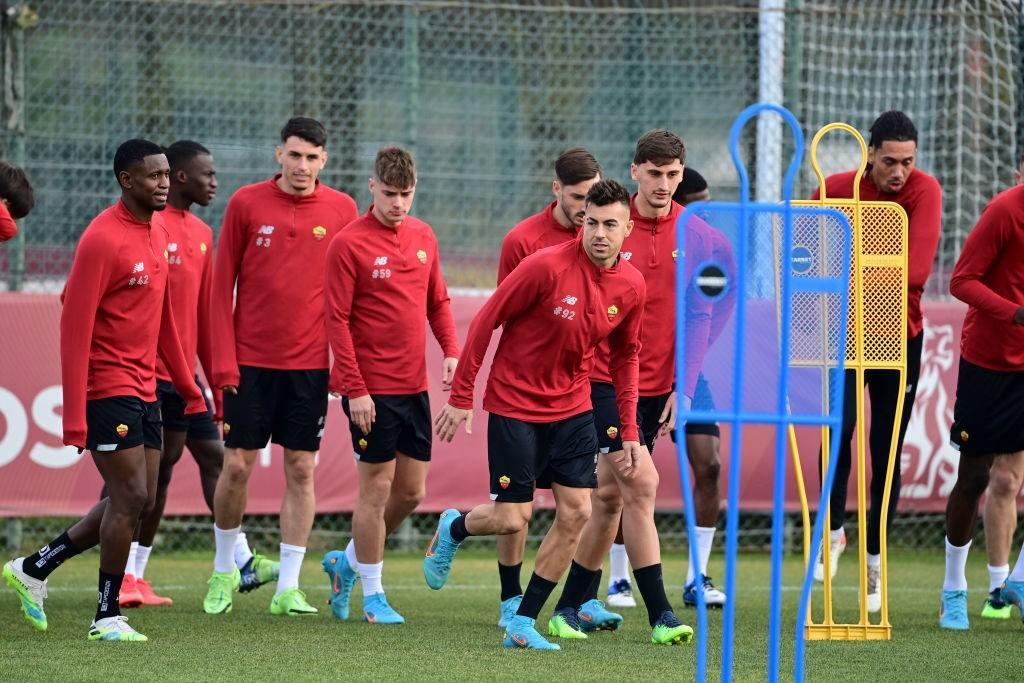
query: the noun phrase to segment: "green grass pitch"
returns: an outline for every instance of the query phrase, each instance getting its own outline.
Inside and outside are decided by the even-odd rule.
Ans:
[[[151,638],[149,643],[89,643],[85,636],[95,608],[97,553],[73,559],[51,578],[46,608],[50,626],[46,633],[35,632],[22,618],[14,593],[4,585],[0,601],[0,674],[4,680],[253,680],[416,680],[694,680],[695,646],[653,646],[643,607],[623,610],[627,622],[620,632],[595,634],[586,641],[563,642],[562,652],[544,653],[502,650],[496,621],[498,592],[494,552],[468,549],[457,557],[448,587],[436,593],[423,584],[420,556],[393,552],[386,559],[384,583],[391,603],[408,619],[406,626],[375,626],[356,620],[336,622],[325,605],[328,583],[319,566],[319,555],[307,557],[302,582],[320,615],[306,618],[273,617],[268,611],[273,586],[236,597],[233,613],[213,618],[200,609],[212,558],[204,555],[155,555],[147,574],[159,591],[176,599],[174,607],[126,610],[132,624]],[[983,552],[976,552],[969,566],[971,632],[947,633],[937,628],[937,609],[944,564],[941,554],[894,554],[891,560],[891,600],[894,637],[889,643],[808,643],[808,679],[812,681],[921,680],[1012,680],[1017,678],[1024,630],[1016,612],[1010,621],[981,620],[979,613],[987,582]],[[735,680],[765,680],[769,559],[765,554],[741,555],[738,596]],[[783,680],[791,676],[799,562],[794,558],[787,561],[784,589],[787,602]],[[856,605],[854,562],[850,554],[843,558],[837,582],[837,616],[852,618]],[[683,620],[695,626],[695,612],[681,608],[680,587],[685,569],[681,554],[666,557],[669,596]],[[718,680],[720,613],[711,612],[711,680]],[[722,555],[714,555],[710,573],[722,577]],[[554,597],[540,619],[546,625]],[[354,606],[356,615],[361,601],[357,586]]]

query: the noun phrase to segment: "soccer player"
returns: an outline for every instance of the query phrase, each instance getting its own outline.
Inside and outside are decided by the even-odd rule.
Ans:
[[[712,476],[703,476],[696,483],[695,497],[701,510],[712,503],[716,511],[719,505],[717,489],[718,479],[718,450],[717,445],[719,432],[716,425],[702,425],[695,423],[687,423],[686,428],[688,453],[700,453],[700,449],[715,448],[714,452],[700,454],[696,461],[716,464],[713,474],[710,467],[702,468],[701,472]],[[610,569],[606,602],[611,607],[635,607],[636,603],[632,593],[632,585],[629,578],[629,560],[622,536],[621,516],[619,529],[610,551]],[[681,180],[673,193],[672,200],[683,207],[692,202],[709,199],[710,195],[706,181],[700,173],[688,166],[684,166]],[[684,588],[684,604],[691,605],[695,599],[691,584],[694,580],[694,569],[691,562],[688,572],[686,588]],[[697,388],[700,398],[698,405],[706,404],[710,394],[702,375],[698,381]],[[709,605],[716,606],[724,602],[724,596],[716,588],[714,593],[708,592],[706,596]],[[710,540],[700,546],[703,558],[702,574],[706,574],[707,565],[711,544]],[[707,528],[698,527],[698,538],[703,541],[708,537]],[[713,496],[704,496],[704,489],[713,482]],[[710,529],[711,541],[715,530],[713,525]],[[723,235],[721,240],[729,247]],[[706,544],[707,556],[703,554]],[[672,441],[676,438],[672,430]]]
[[[965,630],[969,628],[965,566],[976,525],[979,499],[989,483],[991,470],[1002,460],[1019,460],[1024,453],[1024,273],[1020,265],[1024,256],[1024,186],[1018,185],[997,195],[985,209],[964,244],[950,282],[950,292],[969,306],[963,325],[958,380],[950,442],[960,453],[958,477],[948,499],[946,511],[946,571],[943,585],[939,624],[943,629]],[[1024,597],[1024,547],[1001,589],[999,598],[1022,609]]]
[[[81,520],[33,554],[7,563],[2,571],[7,583],[18,593],[25,616],[39,631],[48,628],[43,606],[48,576],[65,560],[100,544],[98,609],[88,634],[89,640],[143,641],[148,639],[133,629],[119,611],[118,597],[130,544],[140,518],[153,506],[161,442],[161,420],[156,398],[156,366],[158,351],[190,414],[202,411],[206,405],[182,351],[172,313],[168,286],[167,232],[159,213],[167,203],[170,170],[162,147],[146,140],[132,139],[119,146],[112,164],[121,189],[121,199],[92,220],[80,239],[63,296],[61,343],[65,444],[88,450],[109,491]]]
[[[590,152],[581,148],[572,148],[560,154],[554,165],[555,177],[551,187],[555,198],[544,210],[525,219],[512,228],[503,239],[497,281],[499,285],[525,257],[540,249],[576,239],[583,224],[587,191],[602,178],[600,165]],[[515,614],[522,599],[521,571],[528,529],[524,527],[519,533],[497,536],[498,567],[501,589],[501,598],[499,626],[504,627]]]
[[[608,179],[596,183],[588,193],[582,239],[545,249],[525,259],[500,286],[472,323],[450,400],[435,418],[435,429],[442,440],[451,440],[462,421],[471,430],[473,384],[495,327],[504,326],[490,373],[483,406],[489,411],[488,458],[492,504],[479,505],[464,516],[454,509],[445,510],[424,561],[424,578],[433,590],[445,586],[456,551],[468,536],[516,533],[530,520],[535,486],[550,485],[556,502],[556,517],[538,552],[534,571],[517,611],[505,629],[504,647],[555,650],[560,647],[544,639],[534,626],[538,614],[571,561],[591,508],[591,490],[596,484],[597,445],[588,379],[593,351],[605,339],[609,340],[610,370],[617,390],[624,445],[616,466],[622,474],[635,474],[648,456],[640,442],[636,420],[638,357],[645,291],[642,275],[619,255],[621,244],[631,230],[628,192],[620,184]],[[692,632],[667,609],[654,627],[653,641],[666,644],[689,638]],[[576,586],[587,588],[597,574],[574,568]],[[569,599],[580,601],[582,590]]]
[[[0,243],[9,240],[17,234],[17,225],[15,221],[24,217],[31,211],[35,203],[34,191],[28,178],[23,169],[5,162],[0,162]]]
[[[612,546],[621,518],[622,533],[638,590],[643,596],[652,628],[671,606],[665,594],[658,536],[654,519],[654,505],[660,477],[649,454],[658,435],[673,430],[676,410],[673,389],[675,376],[676,226],[683,208],[671,200],[684,170],[685,148],[682,140],[670,130],[652,130],[638,139],[630,173],[638,188],[630,204],[633,230],[623,243],[622,255],[643,274],[647,292],[639,357],[639,396],[636,419],[647,451],[634,472],[626,476],[613,465],[622,457],[622,428],[606,345],[598,346],[591,378],[591,395],[601,457],[598,462],[598,485],[593,501],[593,513],[584,530],[566,585],[549,625],[549,633],[566,638],[583,638],[588,631],[618,629],[623,617],[606,609],[596,597],[603,557]],[[686,296],[686,315],[695,322],[687,339],[687,382],[682,389],[686,402],[692,400],[706,347],[710,318],[710,301],[689,291]],[[685,235],[687,263],[693,265],[711,258],[710,231],[704,223],[695,217],[687,226]],[[576,586],[579,577],[594,577],[590,585]],[[703,476],[702,463],[693,460],[694,471]]]
[[[409,152],[393,145],[378,150],[369,189],[374,202],[362,217],[345,228],[330,243],[327,258],[327,329],[335,360],[330,383],[331,392],[343,395],[342,406],[348,418],[359,479],[359,494],[352,521],[352,537],[344,551],[329,551],[321,563],[331,580],[331,608],[336,619],[348,619],[350,594],[357,576],[363,583],[363,618],[373,624],[402,624],[405,620],[388,602],[382,584],[384,541],[417,506],[424,496],[432,445],[431,424],[425,357],[426,320],[443,351],[442,384],[449,391],[459,355],[456,329],[442,272],[437,241],[431,226],[409,215],[417,184],[415,161]]]
[[[269,180],[242,187],[229,199],[219,239],[210,304],[214,340],[212,383],[215,389],[222,389],[225,444],[224,462],[214,497],[216,556],[203,609],[208,613],[226,613],[232,608],[232,592],[241,582],[234,555],[247,498],[246,489],[258,453],[270,440],[284,448],[285,489],[281,511],[281,558],[276,592],[269,607],[272,614],[298,616],[316,613],[297,584],[315,511],[314,470],[327,409],[329,356],[324,319],[324,287],[326,250],[334,235],[358,216],[354,199],[321,183],[317,177],[326,162],[326,132],[320,121],[296,116],[284,125],[275,154],[282,171]]]
[[[1009,560],[1013,535],[1017,525],[1017,498],[1024,480],[1024,453],[1013,453],[994,459],[989,472],[989,482],[986,493],[983,514],[989,578],[989,592],[980,615],[985,618],[1008,619],[1011,615],[1011,606],[1001,599],[1001,587],[1009,574]],[[1016,186],[1024,185],[1024,156],[1014,171]]]
[[[917,156],[917,130],[910,118],[901,111],[888,111],[881,114],[870,127],[869,163],[860,183],[860,200],[896,202],[904,208],[909,218],[908,251],[908,313],[906,386],[899,386],[898,372],[890,370],[868,370],[864,375],[870,398],[869,448],[871,461],[870,508],[867,533],[867,600],[869,612],[877,612],[881,607],[879,532],[885,483],[898,396],[904,394],[896,457],[901,453],[917,390],[923,341],[923,319],[921,297],[935,257],[941,230],[942,190],[936,178],[915,167]],[[839,557],[846,548],[845,524],[847,489],[851,466],[851,441],[856,425],[856,392],[864,389],[856,386],[854,371],[849,370],[846,378],[842,432],[834,485],[830,501],[830,529],[831,575],[836,575]],[[855,170],[826,177],[827,195],[834,198],[852,198]],[[890,526],[895,517],[901,486],[899,462],[894,467],[888,516]],[[816,580],[823,581],[824,568],[820,554],[814,570]]]
[[[213,234],[211,228],[191,211],[191,205],[208,206],[215,196],[217,182],[212,153],[196,141],[180,140],[165,149],[171,171],[168,203],[162,214],[168,233],[168,271],[171,305],[186,359],[194,364],[198,355],[207,373],[211,372],[212,339],[210,333],[209,300],[213,263]],[[198,466],[204,499],[212,514],[214,493],[223,460],[223,446],[209,399],[204,412],[185,417],[183,400],[174,387],[164,363],[157,362],[157,394],[163,422],[163,447],[153,509],[141,522],[138,539],[132,543],[119,598],[122,607],[171,605],[174,600],[156,594],[145,575],[154,540],[162,518],[173,470],[187,445]],[[261,584],[257,569],[269,575],[277,564],[249,551],[244,532],[240,533],[235,558],[242,575],[241,591],[249,590]],[[196,383],[206,393],[197,374]]]

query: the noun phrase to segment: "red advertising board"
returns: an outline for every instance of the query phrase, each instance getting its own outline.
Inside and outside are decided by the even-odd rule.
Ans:
[[[59,351],[59,302],[54,295],[0,294],[0,516],[75,515],[85,512],[96,499],[102,484],[88,454],[61,445],[61,397]],[[917,401],[900,463],[903,474],[902,509],[940,512],[955,480],[957,452],[948,446],[948,430],[954,403],[960,327],[965,307],[954,303],[934,303],[925,305],[926,321],[923,363]],[[478,404],[487,372],[481,373],[473,434],[460,433],[452,444],[435,443],[423,510],[438,511],[450,506],[464,509],[487,499],[486,418]],[[353,508],[358,487],[347,422],[336,399],[331,401],[316,479],[318,512],[348,511]],[[770,427],[745,427],[742,443],[742,508],[752,510],[770,510],[774,439]],[[278,512],[284,483],[279,450],[275,447],[262,452],[249,487],[249,513]],[[195,463],[186,455],[174,474],[167,507],[168,514],[205,514]],[[662,477],[657,506],[664,510],[682,509],[676,452],[667,438],[659,443],[654,454]],[[814,490],[819,434],[815,428],[800,432],[800,448],[806,478]],[[470,321],[484,300],[481,296],[456,296],[453,301],[456,322],[462,339]],[[430,402],[436,411],[446,398],[439,387],[440,351],[431,338],[427,350],[432,385]],[[723,477],[728,475],[730,434],[723,428]],[[787,489],[787,507],[799,507],[792,478]],[[537,505],[551,506],[550,493],[538,491]]]

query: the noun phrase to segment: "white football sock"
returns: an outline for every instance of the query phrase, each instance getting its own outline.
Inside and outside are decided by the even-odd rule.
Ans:
[[[240,532],[240,526],[233,529],[221,529],[214,525],[216,551],[214,565],[214,571],[220,573],[230,573],[235,569],[234,556],[234,550],[237,536]]]
[[[881,561],[881,556],[868,553],[867,556],[867,567],[880,569]]]
[[[358,563],[358,570],[362,584],[364,599],[374,594],[383,592],[382,583],[382,577],[383,561],[378,563]]]
[[[1007,578],[1013,581],[1024,581],[1024,546],[1023,544],[1020,553],[1012,571]]]
[[[239,532],[236,538],[233,553],[234,563],[240,570],[254,556],[248,544],[245,532]]]
[[[629,564],[627,552],[624,544],[613,543],[610,552],[610,561],[609,586],[622,579],[629,580]]]
[[[276,592],[279,594],[290,588],[297,588],[299,584],[299,579],[301,567],[306,551],[305,547],[296,546],[283,543],[280,544],[280,572]]]
[[[138,542],[133,541],[131,544],[126,564],[125,575],[135,576],[137,552],[139,546]]]
[[[962,547],[952,545],[946,537],[945,542],[946,551],[945,576],[943,587],[943,591],[966,591],[968,587],[965,572],[969,549],[971,545],[970,541]]]
[[[845,531],[842,527],[838,529],[830,531],[830,540],[833,545],[841,543],[842,538],[845,536]]]
[[[348,562],[350,569],[358,571],[358,561],[355,550],[354,539],[351,539],[345,549],[345,557]]]
[[[1003,583],[1007,578],[1011,569],[1008,564],[1000,566],[987,565],[989,576],[989,591],[990,593],[997,588],[1001,587]]]
[[[702,575],[707,576],[707,568],[716,530],[716,527],[696,527],[698,559],[700,563],[700,568]],[[691,560],[688,564],[686,583],[687,585],[695,580],[695,572]]]
[[[152,547],[138,545],[136,552],[135,567],[135,575],[137,579],[144,579],[145,571],[152,551]]]

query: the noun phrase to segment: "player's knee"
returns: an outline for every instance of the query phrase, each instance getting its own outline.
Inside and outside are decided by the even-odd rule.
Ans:
[[[697,482],[705,482],[711,484],[717,485],[721,472],[721,467],[720,460],[716,457],[701,464],[696,474]]]
[[[568,504],[564,504],[558,507],[556,511],[556,521],[566,528],[577,531],[582,529],[591,516],[592,510],[591,501],[589,496],[572,501]]]
[[[235,457],[225,458],[221,474],[221,478],[226,478],[232,485],[243,485],[247,483],[253,467],[253,463],[247,461],[241,457],[237,456]]]
[[[527,527],[532,515],[532,506],[528,505],[503,505],[498,508],[497,521],[499,527],[498,534],[503,535],[512,534],[520,531]]]
[[[956,487],[968,494],[974,496],[980,496],[989,485],[990,477],[987,469],[975,468],[968,471],[959,471],[957,480]]]
[[[399,502],[405,507],[411,509],[415,509],[422,501],[425,496],[425,486],[418,487],[404,487],[398,494]]]
[[[617,485],[600,486],[595,492],[592,503],[592,513],[596,513],[606,515],[615,515],[621,512],[623,505],[623,499],[620,491]]]
[[[634,479],[627,491],[623,493],[624,497],[625,507],[630,508],[636,508],[641,507],[646,510],[647,509],[653,510],[655,503],[659,482],[659,478],[656,471],[652,469],[651,473],[645,473],[641,476]]]
[[[302,459],[296,459],[286,463],[285,467],[287,484],[291,487],[296,488],[312,488],[315,474],[315,463],[312,458],[304,458]]]
[[[1009,470],[993,468],[990,473],[988,487],[989,495],[999,498],[1010,499],[1014,499],[1021,488],[1022,482],[1019,474]]]
[[[150,495],[145,482],[130,482],[109,490],[109,496],[110,504],[116,509],[132,517],[140,517],[147,506]]]

